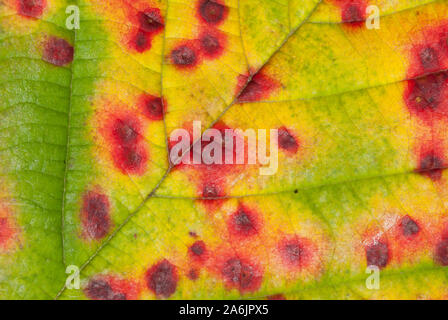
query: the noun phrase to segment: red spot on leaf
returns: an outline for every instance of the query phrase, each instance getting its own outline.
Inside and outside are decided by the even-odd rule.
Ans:
[[[199,276],[199,271],[197,269],[193,268],[188,271],[187,276],[190,280],[197,280]]]
[[[209,181],[206,177],[205,180],[202,184],[201,194],[200,195],[203,199],[200,200],[201,203],[203,203],[209,212],[213,212],[220,208],[223,203],[226,200],[221,198],[225,196],[222,183],[216,180]]]
[[[164,27],[164,21],[159,8],[149,8],[137,13],[137,18],[139,23],[139,27],[143,30],[153,35],[160,33]]]
[[[111,222],[110,221],[110,207],[108,198],[103,194],[93,191],[89,191],[84,195],[83,200],[83,204],[81,214],[81,218],[84,230],[85,235],[89,238],[94,239],[100,239],[107,235],[110,229]]]
[[[138,118],[132,113],[123,113],[121,114],[117,114],[111,117],[110,121],[107,125],[107,135],[111,143],[111,149],[113,164],[124,174],[133,174],[140,175],[144,174],[147,165],[148,155],[145,146],[145,142],[142,136],[141,124]]]
[[[417,235],[420,231],[420,227],[417,222],[407,215],[401,219],[401,220],[399,224],[402,235],[407,238],[411,238]]]
[[[191,69],[197,66],[200,60],[200,54],[195,41],[186,41],[173,48],[170,54],[170,59],[173,64],[179,69]]]
[[[17,3],[17,8],[18,14],[19,14],[23,16],[33,18],[37,18],[41,17],[46,6],[46,0],[18,0]]]
[[[262,282],[263,274],[259,267],[254,264],[244,260],[237,257],[232,257],[224,262],[221,268],[221,273],[227,285],[232,288],[236,288],[242,293],[253,292],[258,290]]]
[[[129,46],[132,50],[137,52],[142,53],[151,49],[152,45],[152,34],[141,29],[136,29],[131,35],[129,42]]]
[[[231,130],[232,136],[226,136],[226,129],[232,129],[220,121],[212,127],[219,132],[223,144],[219,144],[207,131],[202,135],[202,139],[195,144],[196,137],[193,136],[192,130],[187,124],[185,128],[189,133],[189,145],[184,146],[186,150],[190,146],[190,152],[185,154],[181,163],[175,165],[174,168],[188,171],[194,180],[198,181],[197,186],[199,202],[203,204],[209,212],[213,212],[221,206],[224,201],[226,186],[225,187],[226,178],[232,175],[235,175],[243,171],[247,157],[247,148],[243,138]],[[211,162],[207,164],[202,158],[205,148],[210,148],[215,146],[214,150],[221,150],[221,157],[217,156],[216,157],[220,163]],[[171,153],[173,147],[179,143],[179,141],[169,141],[169,149]],[[199,164],[194,163],[195,158],[201,160]],[[242,163],[237,165],[237,160]],[[244,150],[244,158],[242,153]],[[230,144],[233,143],[233,148]],[[214,154],[214,151],[210,153]]]
[[[249,77],[241,74],[238,78],[238,83],[236,91],[238,95],[237,102],[250,102],[259,101],[268,98],[270,94],[281,86],[274,80],[260,71],[252,77],[252,79],[248,82]]]
[[[433,74],[420,78],[407,81],[407,86],[404,93],[404,99],[410,113],[420,118],[428,124],[431,124],[433,121],[438,120],[448,113],[448,93],[447,89],[448,83],[448,73],[444,72]]]
[[[64,39],[55,37],[49,37],[44,44],[43,54],[42,59],[47,62],[57,66],[63,66],[72,62],[73,61],[74,51],[73,47]]]
[[[437,26],[424,29],[418,35],[414,36],[412,47],[410,51],[410,64],[408,72],[408,78],[412,78],[444,70],[448,68],[448,46],[447,42],[448,38],[448,24],[445,22],[444,24]]]
[[[293,154],[297,153],[299,147],[299,143],[298,140],[292,132],[285,127],[282,127],[278,129],[278,144],[280,148],[288,152]]]
[[[133,51],[141,53],[145,52],[151,49],[152,45],[152,41],[154,37],[162,31],[164,27],[164,21],[159,8],[148,8],[141,11],[129,10],[131,11],[130,18],[131,22],[136,24],[130,33],[128,41],[128,47]]]
[[[437,181],[441,179],[443,170],[445,167],[444,161],[442,157],[433,152],[431,152],[421,155],[419,162],[418,167],[415,171],[428,177],[434,181]]]
[[[135,283],[112,276],[98,276],[89,280],[88,284],[84,290],[84,292],[88,298],[95,300],[133,300],[137,298],[139,291],[138,287]]]
[[[370,266],[376,266],[381,269],[385,267],[386,267],[390,260],[390,252],[388,244],[384,241],[378,241],[378,242],[368,245],[365,249],[367,265]]]
[[[437,243],[435,250],[435,256],[434,258],[436,263],[443,266],[447,266],[448,264],[448,239],[444,238],[442,240]]]
[[[207,259],[208,255],[207,249],[205,243],[202,241],[196,241],[196,242],[192,244],[189,248],[189,254],[192,259],[197,262],[203,262]]]
[[[12,222],[10,217],[8,216],[0,216],[0,250],[3,251],[9,249],[17,233],[16,228]]]
[[[341,18],[343,22],[347,25],[355,27],[362,27],[366,19],[366,7],[367,7],[365,2],[361,0],[351,0],[346,2],[341,8]]]
[[[312,256],[312,251],[313,251],[311,243],[307,239],[301,238],[297,236],[291,236],[283,239],[279,242],[278,247],[281,259],[284,265],[291,269],[300,269],[306,267],[310,264]]]
[[[240,204],[236,212],[232,214],[229,218],[228,223],[228,228],[231,235],[243,238],[249,237],[257,234],[261,228],[261,224],[260,220],[259,215],[252,210],[245,206]]]
[[[153,96],[148,94],[142,94],[139,100],[139,104],[140,108],[145,116],[150,119],[155,121],[162,120],[166,111],[166,101],[160,97]]]
[[[221,32],[217,30],[210,29],[202,31],[199,38],[199,42],[201,50],[203,54],[206,58],[214,59],[219,57],[223,54],[227,41],[226,36]]]
[[[167,298],[174,294],[177,288],[178,276],[176,267],[167,260],[165,259],[153,265],[147,272],[145,277],[147,286],[158,298]]]
[[[207,24],[212,25],[217,25],[223,22],[227,18],[228,12],[228,8],[222,0],[199,0],[197,3],[197,11],[199,19]]]

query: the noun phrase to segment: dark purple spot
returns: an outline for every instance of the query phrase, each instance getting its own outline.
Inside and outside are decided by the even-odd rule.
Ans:
[[[357,23],[362,22],[365,20],[364,15],[360,6],[355,4],[349,4],[343,9],[342,14],[342,21],[346,23]]]
[[[228,8],[224,5],[218,2],[218,0],[200,0],[199,5],[199,15],[206,23],[214,25],[221,23],[227,16]]]
[[[177,287],[178,277],[176,267],[167,260],[165,259],[154,265],[147,271],[146,276],[146,282],[149,289],[156,294],[157,297],[167,298],[175,293]]]
[[[444,239],[437,244],[435,252],[435,260],[439,265],[446,266],[448,265],[448,239]]]
[[[291,134],[287,128],[283,127],[278,129],[278,141],[279,147],[285,150],[290,152],[295,153],[298,151],[299,146],[298,142],[295,137]]]
[[[144,30],[140,29],[138,29],[132,41],[133,41],[133,45],[132,45],[136,51],[141,53],[151,49],[152,43],[152,37],[150,33]]]
[[[263,71],[260,71],[252,77],[247,84],[248,77],[244,75],[238,75],[238,84],[236,90],[238,97],[238,102],[248,102],[259,101],[268,97],[275,89],[279,88],[279,83],[271,78],[264,74]]]
[[[230,217],[229,222],[229,229],[230,233],[236,235],[246,237],[251,236],[257,233],[258,224],[256,216],[251,212],[241,205],[236,212]]]
[[[191,67],[197,64],[198,58],[196,53],[193,49],[188,46],[184,45],[182,45],[174,49],[171,53],[171,57],[172,63],[179,67]]]
[[[205,253],[206,249],[205,243],[202,241],[196,241],[189,249],[192,255],[196,257],[200,257],[201,256]]]
[[[111,287],[107,281],[100,279],[91,279],[88,284],[88,285],[85,289],[85,293],[88,298],[95,300],[126,300],[126,294],[119,292],[115,292]]]
[[[57,66],[63,66],[72,62],[73,61],[74,51],[73,47],[65,40],[60,38],[54,37],[50,37],[44,45],[44,50],[42,59],[47,62]]]
[[[221,270],[223,276],[229,284],[235,287],[239,288],[240,291],[252,291],[257,290],[261,282],[261,277],[256,270],[254,266],[243,262],[237,258],[231,258],[225,262]]]
[[[409,81],[408,86],[408,94],[405,98],[407,105],[412,109],[410,110],[418,114],[427,111],[432,111],[436,110],[442,101],[442,91],[445,86],[446,80],[448,78],[447,73],[441,72],[436,74],[432,74],[424,77]]]
[[[110,226],[109,205],[109,201],[105,195],[90,191],[84,196],[82,214],[82,220],[84,228],[88,237],[95,239],[100,239],[104,237],[109,231]]]
[[[193,280],[197,280],[199,276],[199,271],[196,269],[190,269],[187,275],[189,279]]]
[[[371,246],[366,247],[366,255],[367,265],[370,266],[376,266],[379,268],[383,268],[388,264],[389,260],[389,250],[388,245],[382,242],[378,242],[378,243],[370,245]]]
[[[410,237],[419,233],[420,229],[420,228],[416,222],[408,216],[404,216],[401,221],[400,224],[401,229],[402,233],[405,237]]]
[[[419,56],[420,61],[424,69],[428,71],[433,71],[438,69],[439,67],[439,61],[438,56],[436,50],[430,47],[426,47],[420,51]]]
[[[431,179],[435,181],[440,180],[444,166],[443,162],[440,158],[433,154],[429,154],[422,158],[416,171],[421,174],[427,176]]]
[[[301,244],[300,241],[291,241],[284,243],[282,247],[281,248],[281,253],[284,258],[288,264],[296,265],[300,264],[302,255],[303,255],[303,249]]]
[[[121,164],[123,168],[130,172],[135,172],[139,171],[142,166],[142,164],[146,162],[146,155],[141,152],[142,151],[132,146],[130,147],[123,147],[122,149]]]
[[[165,100],[160,97],[144,94],[141,98],[141,103],[143,111],[143,112],[149,119],[154,120],[162,120],[164,116],[166,108],[166,104]]]
[[[200,42],[202,50],[203,50],[205,55],[213,57],[214,56],[218,55],[222,50],[223,49],[220,43],[218,38],[211,34],[206,33],[208,34],[204,34],[200,39]]]
[[[219,196],[219,193],[215,185],[211,184],[206,184],[203,188],[202,197],[207,198],[215,198]]]
[[[160,10],[156,8],[151,8],[139,13],[138,14],[138,19],[140,26],[140,28],[147,32],[151,33],[155,33],[159,32],[163,29],[164,25],[163,19],[161,15]]]
[[[124,146],[126,145],[130,145],[136,143],[139,137],[139,134],[134,126],[134,124],[128,121],[117,119],[115,124],[113,128],[113,134],[120,144]]]

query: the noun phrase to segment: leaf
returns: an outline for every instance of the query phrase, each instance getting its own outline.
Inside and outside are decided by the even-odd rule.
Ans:
[[[447,232],[446,199],[446,87],[448,63],[448,9],[446,1],[287,0],[194,0],[107,0],[1,0],[0,5],[0,187],[0,297],[4,299],[225,299],[237,298],[304,299],[441,299],[446,298]],[[260,165],[174,165],[168,161],[173,130],[184,128],[191,132],[194,121],[200,121],[204,129],[278,129],[278,169],[274,175],[260,175]],[[380,290],[367,289],[367,265],[380,267]],[[366,23],[368,5],[376,5],[381,13],[379,29],[368,29]],[[80,28],[69,30],[66,25],[68,5],[76,5],[80,11]],[[68,266],[80,268],[81,289],[73,289],[66,283]]]

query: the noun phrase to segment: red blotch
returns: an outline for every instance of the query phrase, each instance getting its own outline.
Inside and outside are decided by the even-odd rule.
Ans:
[[[260,220],[259,215],[252,210],[241,204],[240,204],[236,212],[231,215],[228,221],[228,228],[231,235],[243,238],[249,237],[257,234],[261,228],[261,224]]]
[[[182,162],[176,165],[177,168],[181,168],[188,167],[199,170],[201,172],[206,172],[211,179],[206,180],[212,183],[218,184],[220,178],[223,174],[228,173],[231,168],[234,168],[239,155],[243,152],[242,148],[247,146],[243,146],[244,138],[236,134],[235,131],[222,122],[217,122],[211,129],[219,130],[221,137],[222,145],[217,145],[217,148],[221,147],[221,156],[219,165],[218,163],[205,164],[203,159],[200,164],[194,164],[193,162],[195,155],[197,159],[202,159],[202,155],[205,147],[210,146],[215,143],[213,135],[208,136],[205,131],[199,139],[193,136],[192,124],[188,124],[183,127],[189,132],[190,150],[189,154],[185,154]],[[233,141],[227,141],[227,145],[225,140],[226,138],[225,132],[227,129],[231,130],[235,134],[232,137]],[[169,150],[170,149],[179,142],[169,140]],[[233,161],[233,164],[226,163],[226,154],[228,158],[232,157]],[[231,150],[230,145],[231,142],[233,143],[233,150]],[[187,160],[191,164],[186,164]],[[238,148],[237,144],[242,146]],[[245,156],[247,157],[247,152],[245,152]],[[216,175],[213,173],[221,173]]]
[[[111,142],[112,154],[113,161],[115,166],[122,171],[123,174],[133,174],[140,175],[144,174],[147,165],[148,155],[144,145],[144,140],[141,133],[141,125],[139,120],[135,115],[128,113],[129,114],[116,115],[112,117],[107,129],[109,138]]]
[[[88,191],[83,197],[83,204],[81,214],[81,218],[84,230],[85,235],[89,238],[94,239],[100,239],[107,235],[110,229],[111,224],[110,219],[110,206],[108,198],[103,194],[93,191]]]
[[[370,245],[366,246],[365,250],[366,256],[367,265],[370,266],[376,266],[381,269],[385,267],[386,267],[390,260],[390,252],[388,244],[384,241],[379,241]]]
[[[141,29],[137,29],[131,34],[130,39],[128,44],[131,49],[137,52],[142,53],[151,49],[152,45],[152,34],[148,32]]]
[[[190,280],[194,280],[193,281],[198,279],[199,277],[199,272],[198,270],[193,268],[188,271],[187,276]]]
[[[49,37],[44,44],[44,47],[42,59],[47,62],[57,66],[63,66],[72,62],[74,54],[74,48],[65,40],[61,38],[53,37]]]
[[[442,176],[443,170],[445,167],[445,162],[441,156],[433,152],[421,154],[418,166],[415,172],[417,172],[430,178],[431,180],[436,181],[440,180]]]
[[[238,96],[237,101],[241,103],[242,102],[250,102],[259,101],[268,98],[272,92],[279,88],[280,86],[277,82],[260,71],[252,77],[248,83],[249,76],[243,75],[238,76],[238,84],[236,90]]]
[[[435,250],[435,256],[434,258],[436,263],[443,266],[447,266],[448,264],[448,239],[444,238],[442,240],[437,243]]]
[[[203,54],[206,58],[215,59],[219,57],[223,54],[227,41],[226,37],[223,33],[216,30],[210,29],[212,30],[206,30],[201,32],[199,39],[200,48]]]
[[[205,243],[202,241],[197,241],[190,246],[188,251],[190,256],[194,261],[199,262],[203,262],[207,259],[208,255],[207,249]]]
[[[447,42],[448,38],[448,25],[447,23],[438,26],[425,29],[413,39],[413,44],[410,53],[410,63],[408,73],[408,78],[412,78],[421,76],[427,74],[441,71],[448,68],[448,46]]]
[[[17,3],[17,8],[18,14],[22,15],[22,16],[34,18],[39,18],[43,13],[43,11],[46,6],[46,0],[18,0]]]
[[[276,294],[274,295],[268,296],[267,299],[270,300],[287,300],[285,296],[282,294]]]
[[[182,69],[191,69],[197,66],[200,60],[200,54],[195,41],[186,41],[174,47],[170,54],[170,60],[177,68]]]
[[[174,169],[178,169],[187,170],[194,181],[198,181],[197,186],[198,198],[198,202],[202,203],[206,208],[208,212],[213,212],[220,207],[225,200],[226,190],[225,184],[227,179],[230,175],[235,175],[243,171],[245,164],[236,164],[237,160],[243,151],[245,159],[242,160],[243,163],[247,163],[247,147],[244,141],[243,137],[236,135],[232,137],[233,141],[233,150],[231,150],[229,145],[230,141],[230,136],[226,145],[224,141],[226,140],[225,133],[226,129],[232,129],[220,121],[213,126],[213,129],[220,131],[223,144],[221,150],[222,157],[220,159],[221,164],[214,163],[208,164],[203,163],[197,164],[193,163],[194,157],[201,159],[204,148],[215,142],[213,138],[209,139],[211,141],[198,141],[196,146],[190,124],[183,126],[189,132],[190,138],[190,145],[185,147],[190,147],[190,152],[184,155],[182,162],[174,166]],[[176,145],[181,142],[169,140],[169,146],[170,154],[174,145]],[[226,163],[226,154],[228,158],[233,158],[233,164]],[[203,137],[207,137],[204,133]],[[217,148],[221,147],[219,144]]]
[[[237,257],[232,257],[224,262],[221,268],[221,274],[225,281],[226,285],[232,288],[237,288],[241,293],[252,292],[258,290],[260,286],[262,281],[263,275],[262,271],[256,265],[244,260]]]
[[[138,103],[143,114],[148,118],[155,121],[162,120],[166,111],[166,100],[159,97],[154,96],[147,94],[142,94],[139,99]]]
[[[280,148],[288,152],[293,154],[297,153],[299,147],[299,143],[298,140],[292,132],[285,127],[282,127],[278,129],[278,144]]]
[[[13,238],[15,234],[15,229],[10,220],[8,217],[0,217],[0,249],[1,249],[5,250],[9,248],[11,241]]]
[[[164,21],[159,8],[149,8],[143,11],[137,13],[137,18],[139,23],[139,27],[143,30],[153,35],[160,33],[164,27]]]
[[[420,226],[417,222],[407,215],[401,219],[401,220],[399,224],[400,230],[403,236],[407,238],[412,238],[419,234],[420,230]]]
[[[193,231],[189,231],[189,235],[194,238],[197,238],[198,237],[197,233]]]
[[[95,300],[133,300],[137,299],[139,293],[139,289],[137,285],[133,282],[121,279],[111,276],[101,276],[99,277],[95,277],[89,280],[89,282],[87,286],[84,290],[85,295],[89,298]]]
[[[216,180],[210,181],[207,180],[202,183],[202,187],[200,191],[200,197],[204,199],[201,199],[200,202],[206,206],[208,212],[213,212],[220,208],[223,203],[226,200],[222,198],[225,196],[222,183]]]
[[[367,6],[364,0],[348,0],[341,4],[341,17],[342,21],[345,25],[358,28],[363,26],[365,24],[366,16],[366,10]]]
[[[133,145],[138,142],[141,138],[139,130],[139,125],[138,120],[132,117],[124,119],[115,119],[115,123],[113,124],[112,131],[112,136],[120,145],[125,146]]]
[[[228,7],[224,4],[222,0],[199,0],[197,3],[197,12],[199,19],[207,24],[212,25],[217,25],[223,22],[227,18],[228,12]]]
[[[289,237],[284,239],[279,242],[278,247],[281,259],[284,265],[291,269],[300,269],[305,267],[309,265],[311,261],[312,255],[312,247],[310,242],[306,239],[295,236],[293,237]]]
[[[167,260],[165,259],[153,265],[147,272],[145,276],[147,287],[159,298],[167,298],[174,294],[176,290],[177,286],[178,279],[178,275],[176,267]]]
[[[131,10],[130,19],[132,23],[136,25],[129,34],[127,43],[129,48],[133,51],[141,53],[145,52],[151,49],[152,45],[152,39],[163,30],[164,26],[164,21],[159,8],[147,8],[147,9],[140,11]]]
[[[448,83],[448,73],[444,72],[433,74],[420,78],[407,81],[407,86],[404,93],[404,100],[411,114],[415,115],[429,124],[436,120],[439,120],[448,113],[448,90],[446,90]]]

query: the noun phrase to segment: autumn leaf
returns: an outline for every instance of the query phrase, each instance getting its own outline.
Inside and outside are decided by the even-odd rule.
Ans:
[[[448,182],[446,174],[448,139],[445,129],[448,123],[448,2],[431,0],[133,0],[0,0],[0,298],[5,299],[335,299],[445,299],[448,258]],[[212,164],[174,163],[170,156],[175,145],[171,136],[183,128],[189,139],[197,122],[214,131],[276,129],[279,136],[266,147],[278,147],[278,166],[273,174],[260,174],[263,163]],[[380,286],[372,289],[368,284],[370,272],[380,272]],[[72,270],[80,270],[80,289],[73,283]],[[190,143],[189,148],[203,152],[208,143]]]

